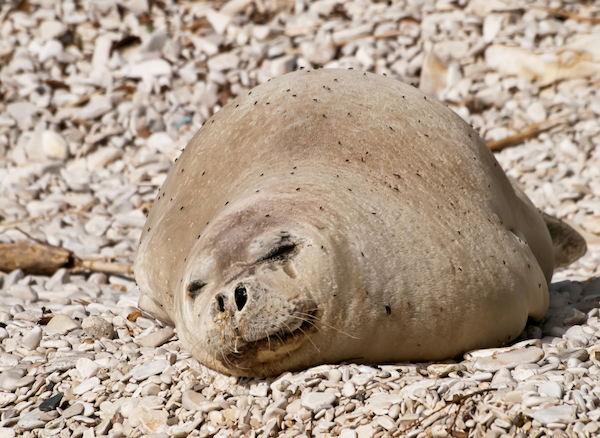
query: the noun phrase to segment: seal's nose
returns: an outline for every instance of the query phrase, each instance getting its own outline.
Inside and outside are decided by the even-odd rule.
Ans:
[[[236,304],[238,311],[241,311],[244,307],[247,301],[247,291],[245,286],[241,283],[236,286],[234,293],[234,296]]]
[[[218,294],[216,297],[216,302],[219,312],[224,312],[225,310],[225,303],[226,297],[222,294]]]

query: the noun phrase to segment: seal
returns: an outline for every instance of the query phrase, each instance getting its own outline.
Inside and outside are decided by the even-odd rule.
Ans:
[[[448,359],[472,349],[504,345],[519,337],[529,317],[540,321],[549,306],[548,286],[556,260],[568,264],[585,252],[585,243],[572,229],[553,218],[554,243],[543,217],[524,194],[511,183],[481,138],[456,113],[413,87],[379,75],[348,70],[324,69],[291,73],[257,87],[228,103],[202,126],[174,164],[149,213],[135,265],[135,276],[141,290],[140,307],[158,318],[175,325],[182,344],[204,365],[226,373],[244,376],[269,376],[318,364],[351,361],[374,363]]]

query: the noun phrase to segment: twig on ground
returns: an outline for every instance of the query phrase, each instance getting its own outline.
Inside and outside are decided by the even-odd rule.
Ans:
[[[585,21],[590,22],[596,24],[600,24],[600,17],[590,17],[584,16],[571,12],[550,8],[544,8],[548,13],[559,16],[575,20],[581,21]]]
[[[530,125],[522,131],[518,133],[499,140],[494,140],[486,142],[489,149],[493,151],[497,151],[506,147],[515,145],[527,139],[534,137],[543,132],[551,129],[560,124],[565,122],[571,114],[557,117],[557,118]]]

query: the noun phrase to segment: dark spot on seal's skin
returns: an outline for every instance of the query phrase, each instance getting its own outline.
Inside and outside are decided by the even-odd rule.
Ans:
[[[252,93],[251,90],[248,94],[249,95],[253,94]]]
[[[201,176],[204,176],[205,174],[205,172],[203,172]]]
[[[264,216],[266,217],[270,217],[270,215],[268,214],[266,215]]]
[[[294,94],[293,93],[292,97],[296,97],[298,95]]]
[[[429,138],[429,135],[428,134],[424,134],[425,136],[425,137]]]
[[[177,158],[173,161],[176,162],[178,161],[178,158]]]
[[[391,307],[388,305],[385,306],[386,312],[389,316],[391,313]]]
[[[322,118],[327,118],[325,114],[321,115],[324,117]]]
[[[239,107],[239,103],[238,105],[237,103],[236,108]]]
[[[229,201],[228,201],[224,204],[227,205],[228,205]]]
[[[364,253],[361,251],[362,258],[363,257],[365,257]]]
[[[296,191],[300,191],[300,188],[297,188]]]
[[[255,106],[257,103],[257,101],[255,101],[254,104]]]
[[[198,239],[200,239],[201,235],[200,233],[197,238]]]
[[[389,129],[392,131],[394,131],[393,127],[389,126]]]
[[[147,231],[147,232],[151,232],[150,231],[151,228],[148,228]]]
[[[196,280],[191,282],[190,282],[187,287],[187,292],[191,299],[195,299],[200,293],[201,289],[207,284],[201,281]]]
[[[184,170],[184,169],[182,169],[181,171],[183,174]]]
[[[184,209],[184,206],[183,206],[179,209],[182,210]]]
[[[538,284],[538,287],[541,288],[542,284]]]
[[[265,175],[263,174],[258,175],[261,177]]]

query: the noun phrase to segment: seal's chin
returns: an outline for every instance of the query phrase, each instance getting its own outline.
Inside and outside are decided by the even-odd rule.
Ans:
[[[317,330],[314,320],[316,316],[316,308],[306,313],[302,319],[302,323],[294,327],[287,327],[273,334],[268,335],[261,339],[247,343],[233,351],[223,354],[223,358],[220,362],[227,368],[235,367],[241,369],[255,368],[262,366],[268,366],[268,364],[280,360],[299,348],[306,342],[311,342],[310,337]]]

